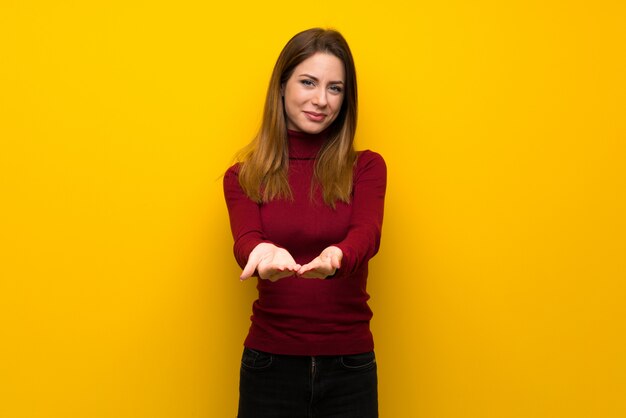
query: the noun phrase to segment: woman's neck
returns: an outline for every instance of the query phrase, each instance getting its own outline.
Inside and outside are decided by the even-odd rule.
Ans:
[[[308,159],[315,158],[319,151],[326,141],[328,137],[328,132],[325,130],[319,133],[312,134],[300,131],[288,130],[289,156],[295,159]]]

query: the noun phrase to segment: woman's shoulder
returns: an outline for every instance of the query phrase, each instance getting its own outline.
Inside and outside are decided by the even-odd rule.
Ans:
[[[226,170],[225,175],[233,175],[238,176],[241,166],[242,163],[241,162],[237,162],[232,165]]]
[[[376,180],[374,181],[385,183],[387,176],[387,169],[386,164],[382,156],[378,153],[368,149],[357,152],[357,159],[354,171],[354,182],[357,183],[363,181]]]
[[[237,162],[230,166],[225,172],[223,176],[223,181],[224,187],[232,187],[239,186],[239,174],[241,166],[241,162]]]
[[[356,165],[357,171],[361,169],[376,167],[381,169],[386,170],[386,164],[384,159],[381,154],[371,150],[367,149],[365,150],[357,151],[357,160]]]

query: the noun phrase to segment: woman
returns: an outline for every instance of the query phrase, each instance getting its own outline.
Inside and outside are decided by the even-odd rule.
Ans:
[[[261,128],[253,141],[242,153],[241,161],[225,172],[224,189],[234,240],[234,256],[242,269],[241,280],[257,275],[259,298],[254,302],[249,333],[244,343],[240,379],[239,418],[288,417],[352,417],[365,418],[378,416],[376,365],[369,323],[372,316],[366,290],[368,260],[378,252],[382,223],[387,169],[381,156],[371,151],[356,152],[353,147],[357,118],[357,89],[354,62],[346,40],[337,31],[315,28],[298,33],[285,46],[275,65],[268,90]]]

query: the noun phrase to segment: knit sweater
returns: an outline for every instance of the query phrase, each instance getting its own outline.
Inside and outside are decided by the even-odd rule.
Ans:
[[[353,192],[350,203],[337,202],[335,210],[324,204],[320,188],[315,188],[311,199],[311,185],[316,155],[326,139],[324,133],[314,135],[289,130],[288,134],[289,144],[288,180],[294,199],[275,199],[267,203],[259,204],[249,199],[240,186],[238,179],[239,163],[228,169],[224,178],[224,190],[234,241],[234,256],[243,269],[251,252],[259,243],[268,242],[286,249],[298,264],[304,265],[314,259],[327,247],[333,245],[342,249],[343,257],[340,267],[331,279],[309,279],[293,276],[273,282],[259,278],[257,284],[259,298],[254,302],[250,329],[244,345],[250,348],[277,354],[302,355],[341,355],[373,351],[373,339],[369,326],[372,313],[367,303],[369,296],[367,292],[368,262],[378,251],[381,233],[386,185],[386,168],[383,158],[378,154],[368,150],[360,152],[354,169]]]

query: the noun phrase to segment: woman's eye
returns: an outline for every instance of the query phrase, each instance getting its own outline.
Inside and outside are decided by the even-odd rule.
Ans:
[[[314,82],[311,80],[305,79],[300,81],[303,85],[308,86],[314,86]]]
[[[342,88],[341,87],[337,85],[334,85],[330,87],[331,90],[336,93],[340,93],[342,92]]]

